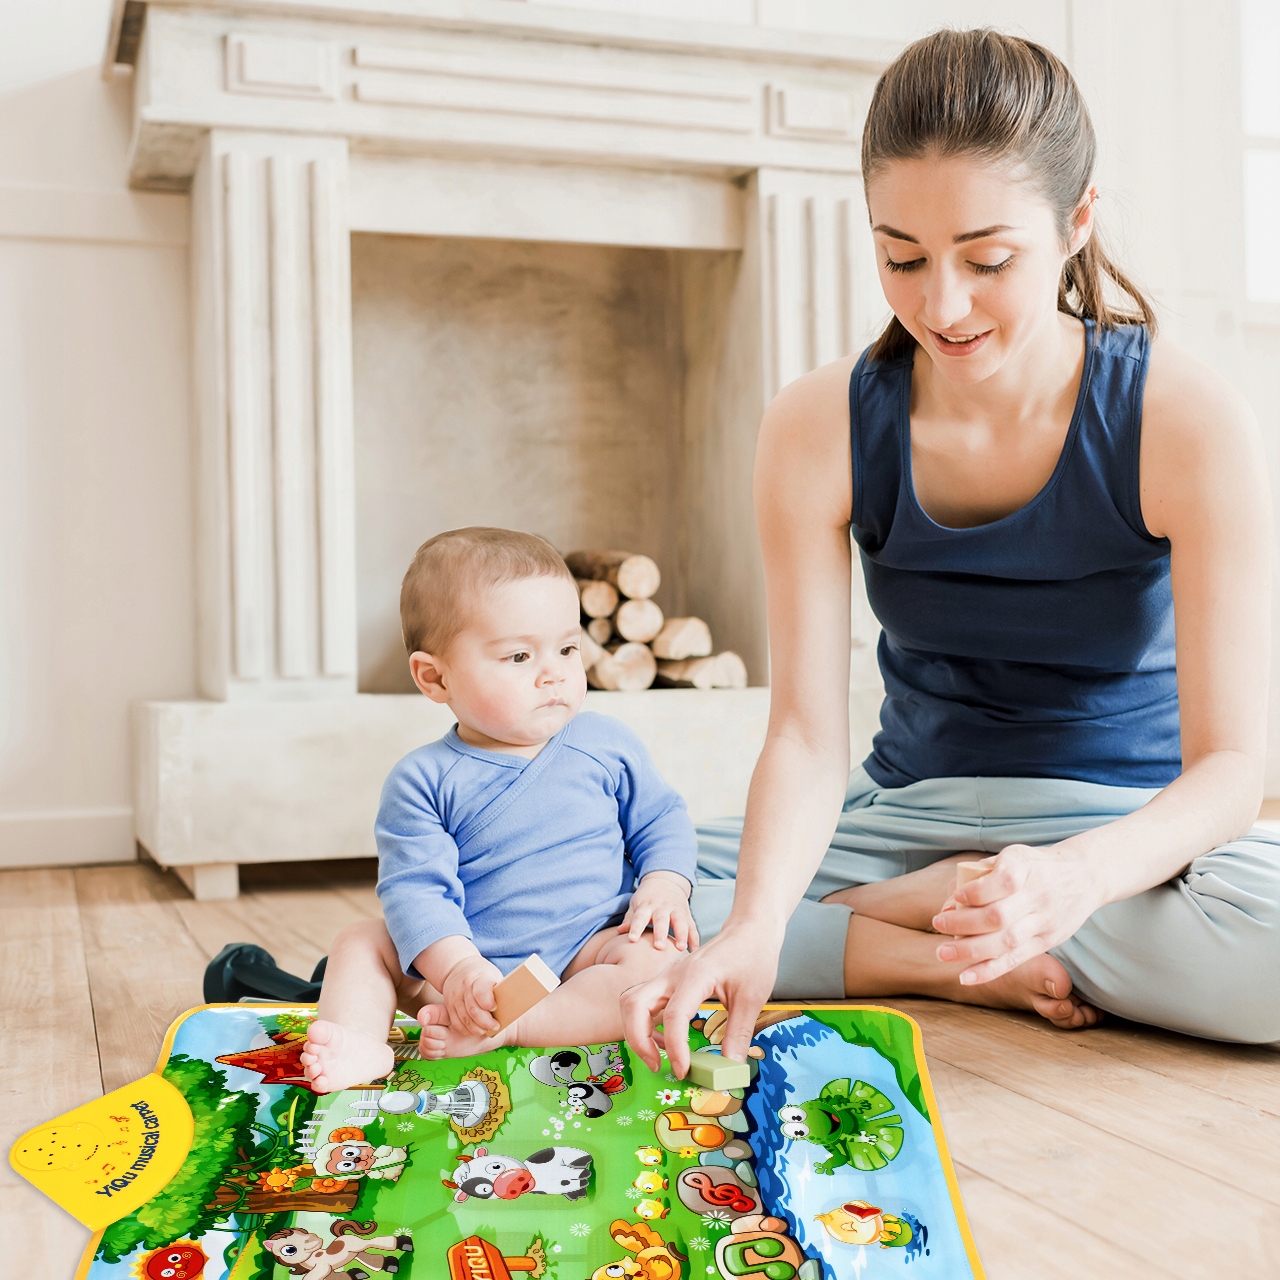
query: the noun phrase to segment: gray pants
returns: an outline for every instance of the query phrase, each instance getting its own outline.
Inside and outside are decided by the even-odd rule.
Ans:
[[[1091,1004],[1125,1018],[1207,1038],[1250,1043],[1280,1043],[1280,837],[1255,827],[1248,835],[1197,857],[1183,875],[1131,898],[1099,908],[1074,936],[1050,952],[1067,968],[1078,993]],[[833,842],[787,928],[774,998],[843,998],[843,953],[851,909],[819,900],[835,890],[903,875],[961,851],[998,852],[1009,844],[1049,845],[1122,816],[1146,804],[1158,791],[1053,779],[1017,778],[938,778],[899,788],[881,788],[859,767],[853,771]],[[732,903],[742,819],[731,819],[699,825],[698,881],[691,906],[704,942],[720,930]]]

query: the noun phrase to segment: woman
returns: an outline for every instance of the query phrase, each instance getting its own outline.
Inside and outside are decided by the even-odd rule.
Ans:
[[[1264,453],[1248,407],[1215,373],[1156,334],[1151,305],[1099,248],[1091,176],[1096,145],[1086,109],[1065,65],[1039,45],[987,31],[941,31],[908,48],[878,82],[863,137],[863,176],[883,288],[895,318],[866,354],[816,370],[787,387],[767,409],[759,441],[755,498],[766,572],[773,689],[769,734],[752,782],[745,821],[705,827],[694,907],[706,945],[623,998],[630,1042],[656,1068],[655,1022],[662,1022],[673,1069],[683,1074],[688,1020],[708,997],[728,1004],[727,1056],[743,1058],[759,1006],[770,997],[923,995],[1037,1012],[1059,1028],[1090,1027],[1102,1010],[1202,1036],[1250,1042],[1280,1041],[1280,841],[1250,829],[1262,797],[1269,657],[1270,517]],[[848,722],[850,532],[859,549],[870,602],[883,627],[879,656],[887,694],[872,755],[849,775]],[[986,856],[991,872],[957,891],[954,863]]]

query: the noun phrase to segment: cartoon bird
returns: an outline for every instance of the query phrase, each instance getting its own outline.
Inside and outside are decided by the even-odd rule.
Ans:
[[[778,1110],[782,1135],[793,1140],[807,1140],[825,1148],[829,1158],[814,1166],[816,1172],[830,1176],[836,1168],[849,1164],[865,1173],[882,1169],[899,1154],[904,1138],[901,1117],[895,1113],[894,1104],[885,1094],[863,1081],[852,1082],[846,1078],[831,1081],[824,1085],[817,1098],[801,1104],[790,1104]]]
[[[664,1162],[665,1156],[660,1148],[652,1146],[642,1146],[636,1150],[635,1154],[641,1163],[647,1166],[658,1166]]]
[[[647,1220],[660,1219],[666,1216],[669,1211],[668,1206],[654,1199],[643,1199],[636,1204],[635,1209],[637,1216]]]
[[[158,1248],[141,1260],[141,1275],[147,1280],[193,1280],[201,1274],[209,1258],[197,1243],[190,1240],[178,1240],[169,1245]]]
[[[687,1261],[687,1257],[665,1242],[657,1231],[643,1223],[630,1223],[624,1220],[616,1220],[610,1224],[609,1232],[615,1243],[632,1255],[597,1268],[589,1280],[681,1280],[681,1263]]]
[[[912,1238],[913,1233],[909,1224],[895,1215],[885,1213],[880,1209],[864,1201],[854,1200],[814,1217],[836,1241],[854,1245],[867,1245],[878,1242],[885,1248],[906,1246]]]
[[[646,1170],[637,1176],[632,1185],[648,1195],[653,1195],[660,1191],[668,1188],[668,1179],[660,1174],[650,1170]]]

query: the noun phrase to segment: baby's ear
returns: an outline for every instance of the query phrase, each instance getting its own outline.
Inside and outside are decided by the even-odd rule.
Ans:
[[[433,701],[439,703],[446,703],[449,696],[445,683],[444,670],[438,659],[432,655],[421,651],[416,651],[410,655],[410,671],[415,684],[423,694]]]

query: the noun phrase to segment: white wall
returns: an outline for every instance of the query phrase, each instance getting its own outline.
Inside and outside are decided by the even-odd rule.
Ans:
[[[106,0],[25,0],[0,6],[0,382],[0,738],[0,866],[132,858],[127,707],[137,697],[189,697],[194,691],[185,198],[128,193],[124,180],[128,129],[127,86],[103,84],[98,65],[110,9]]]
[[[185,198],[126,191],[127,84],[104,85],[97,66],[109,16],[110,0],[9,0],[0,6],[0,386],[0,791],[0,866],[131,856],[126,707],[136,698],[184,698],[194,694]],[[1041,40],[1068,58],[1081,78],[1102,137],[1101,212],[1112,241],[1161,303],[1168,331],[1197,350],[1252,397],[1274,453],[1280,440],[1279,329],[1241,301],[1238,40],[1235,4],[1171,0],[637,0],[560,0],[561,5],[906,41],[940,24],[991,22]],[[1280,691],[1273,704],[1273,793],[1280,794]]]

